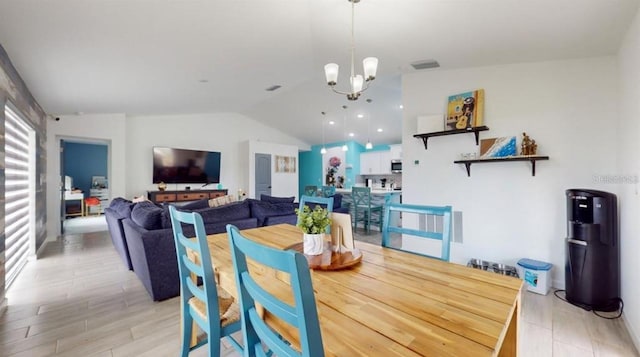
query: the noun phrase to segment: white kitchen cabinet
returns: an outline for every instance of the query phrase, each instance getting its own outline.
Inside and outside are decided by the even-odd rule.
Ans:
[[[389,145],[390,147],[390,159],[393,160],[402,160],[402,145],[400,144],[397,144],[393,145]]]
[[[360,154],[360,175],[372,175],[389,174],[391,173],[390,166],[391,159],[391,155],[390,151],[376,151],[374,152],[366,152]]]

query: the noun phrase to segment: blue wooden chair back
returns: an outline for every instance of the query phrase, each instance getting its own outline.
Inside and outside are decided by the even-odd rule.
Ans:
[[[352,187],[352,197],[355,206],[365,206],[370,209],[371,207],[371,187]]]
[[[336,191],[336,187],[334,186],[322,186],[321,188],[322,196],[325,197],[329,197],[335,195]]]
[[[304,193],[304,195],[309,196],[317,196],[318,187],[316,186],[305,186]]]
[[[317,204],[321,204],[326,206],[327,211],[330,213],[333,211],[333,207],[334,197],[314,197],[303,195],[300,199],[299,206],[299,210],[303,209],[305,205],[310,207],[309,208],[313,210]],[[325,233],[330,233],[330,226],[328,226]],[[299,218],[297,222],[299,224]]]
[[[382,246],[396,249],[400,248],[390,246],[390,233],[396,233],[431,239],[440,240],[442,244],[440,257],[417,253],[428,257],[440,259],[446,261],[450,261],[450,247],[452,219],[452,206],[426,206],[392,203],[385,206],[382,239]],[[442,232],[431,231],[427,229],[423,230],[407,228],[393,225],[393,221],[391,215],[394,212],[432,216],[442,216]]]
[[[266,356],[261,342],[267,347],[270,353],[280,356],[298,356],[309,357],[324,356],[323,344],[311,278],[307,261],[303,255],[292,250],[283,251],[264,246],[245,238],[235,226],[227,225],[237,287],[239,292],[243,338],[245,342],[245,356]],[[248,270],[246,256],[258,263],[276,270],[288,273],[290,277],[290,286],[293,294],[294,302],[293,306],[279,299],[261,287],[250,274]],[[295,350],[261,318],[256,308],[257,302],[267,311],[298,330],[300,352]]]
[[[352,187],[353,211],[353,229],[356,230],[358,222],[363,221],[365,224],[366,232],[369,233],[371,223],[377,224],[382,232],[383,220],[383,213],[381,205],[372,205],[371,200],[371,187]],[[373,213],[378,213],[378,220],[373,219]]]
[[[239,321],[223,327],[221,326],[218,299],[218,293],[210,253],[208,248],[204,226],[201,214],[194,212],[180,212],[173,205],[169,208],[176,249],[179,271],[181,292],[180,296],[183,321],[182,356],[186,357],[190,351],[209,342],[210,356],[220,356],[220,339],[240,330],[241,326]],[[209,338],[194,346],[190,347],[190,342],[192,330],[192,321],[195,321],[202,330],[207,333]],[[206,320],[199,315],[188,302],[193,296],[206,304]],[[196,234],[195,241],[184,235],[183,224],[192,226]],[[187,256],[187,248],[197,254],[201,264],[196,264]],[[193,279],[192,274],[202,280],[202,288],[198,286]],[[238,351],[242,349],[234,339],[229,339]]]

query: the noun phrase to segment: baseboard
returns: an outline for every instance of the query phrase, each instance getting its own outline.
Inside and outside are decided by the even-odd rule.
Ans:
[[[628,331],[632,341],[637,351],[640,351],[640,339],[638,335],[633,327],[626,318],[626,317],[623,312],[622,318],[623,317],[622,319],[627,330]]]
[[[56,239],[53,239],[48,238],[44,240],[44,241],[40,247],[36,252],[36,259],[40,259],[41,257],[41,255],[49,241],[52,241]]]

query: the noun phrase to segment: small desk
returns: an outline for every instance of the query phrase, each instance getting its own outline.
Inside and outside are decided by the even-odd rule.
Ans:
[[[83,216],[85,215],[84,194],[83,192],[74,193],[70,191],[65,191],[64,195],[65,207],[65,217],[68,216]],[[81,207],[80,213],[68,214],[66,212],[66,201],[74,201],[79,199],[80,203],[80,207]]]
[[[311,271],[326,356],[428,356],[445,355],[468,356],[516,356],[518,328],[520,316],[521,292],[523,284],[521,280],[445,262],[358,241],[355,246],[363,252],[362,263],[350,269],[339,271]],[[237,298],[237,293],[227,233],[207,236],[213,263],[220,271],[220,285]],[[282,249],[302,240],[302,233],[297,227],[284,224],[241,231],[243,235],[259,243]],[[274,294],[287,293],[283,280],[270,269],[258,268],[249,261],[252,273],[260,284]],[[267,315],[267,321],[295,345],[296,339],[288,325],[271,321]]]

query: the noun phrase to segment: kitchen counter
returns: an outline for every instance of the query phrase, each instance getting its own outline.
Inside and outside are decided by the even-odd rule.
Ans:
[[[383,189],[374,188],[370,191],[372,195],[376,195],[397,194],[401,194],[402,192],[401,190],[397,190]],[[352,190],[350,189],[336,189],[336,193],[340,193],[344,195],[347,194],[351,194]]]
[[[401,203],[401,196],[402,192],[401,190],[381,189],[371,189],[371,204],[374,205],[384,206],[390,203]],[[354,212],[352,193],[352,189],[336,189],[336,193],[339,193],[343,195],[342,203],[343,207],[348,206],[349,208],[349,212],[353,218]],[[392,225],[397,225],[395,214],[391,219],[392,221]],[[373,213],[372,216],[376,221],[377,219],[378,213]]]

